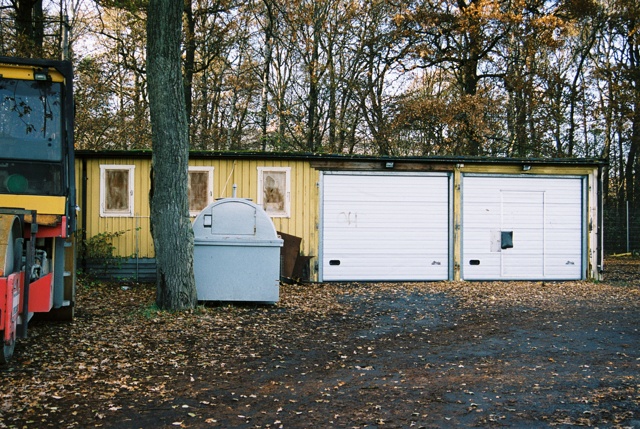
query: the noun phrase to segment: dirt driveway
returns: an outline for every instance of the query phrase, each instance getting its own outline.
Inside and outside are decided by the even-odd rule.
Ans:
[[[629,259],[608,260],[606,282],[504,283],[337,284],[284,286],[277,306],[233,306],[201,307],[189,313],[159,313],[152,307],[154,290],[148,285],[114,285],[85,282],[79,291],[77,317],[73,323],[38,322],[30,325],[30,338],[18,342],[13,362],[0,370],[0,428],[164,428],[326,428],[563,427],[640,428],[640,262]]]

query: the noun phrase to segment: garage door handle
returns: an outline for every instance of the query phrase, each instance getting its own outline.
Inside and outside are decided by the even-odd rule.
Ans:
[[[513,231],[501,231],[501,249],[504,249],[513,248]]]

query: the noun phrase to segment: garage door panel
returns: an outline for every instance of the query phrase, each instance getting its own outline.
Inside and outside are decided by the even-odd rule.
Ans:
[[[491,250],[491,236],[490,232],[488,228],[481,230],[465,231],[465,250],[468,255],[474,255],[474,257],[480,254],[488,254]]]
[[[358,256],[346,253],[344,254],[336,254],[329,262],[337,265],[330,265],[337,269],[332,277],[331,281],[353,281],[355,277],[359,281],[378,281],[383,278],[389,281],[409,281],[422,280],[424,275],[423,265],[430,264],[430,275],[444,279],[448,277],[448,267],[445,261],[437,261],[439,255],[431,255],[432,259],[427,255],[404,255],[403,259],[396,257],[390,258],[384,254],[369,254]]]
[[[514,228],[515,225],[511,225],[507,224],[500,230],[512,232],[513,242],[513,248],[504,250],[509,250],[513,253],[539,253],[543,248],[544,242],[544,238],[539,230],[531,228]]]
[[[542,221],[544,212],[541,206],[542,201],[535,201],[527,203],[518,202],[518,201],[507,201],[508,206],[503,209],[501,214],[503,219],[503,225],[507,225],[512,224],[518,226],[523,227],[522,223],[517,222],[523,219],[522,213],[526,213],[526,217]],[[519,206],[517,208],[513,207],[515,205]]]
[[[547,220],[545,223],[545,227],[549,231],[574,231],[578,233],[576,234],[581,234],[581,228],[577,227],[582,221],[582,217],[578,215],[562,214],[562,212],[555,214],[547,212]]]
[[[572,280],[578,278],[581,274],[581,266],[580,261],[575,261],[575,255],[571,254],[566,254],[564,255],[558,255],[554,258],[547,259],[545,268],[548,271],[554,272],[554,278],[558,280]]]
[[[501,262],[499,254],[485,252],[483,253],[475,253],[473,257],[463,258],[463,266],[468,267],[473,267],[475,276],[473,280],[495,280],[496,276],[495,273],[499,273],[501,269]]]
[[[389,211],[372,214],[366,214],[367,207],[361,207],[359,208],[351,208],[349,211],[343,212],[326,213],[325,220],[336,227],[340,227],[346,229],[353,229],[355,233],[360,228],[373,228],[406,229],[408,223],[419,225],[426,222],[439,222],[446,221],[446,218],[439,216],[420,215],[415,213],[411,214],[389,212]],[[447,210],[444,206],[440,208],[434,205],[430,208],[437,210]],[[400,206],[396,210],[410,210]]]
[[[370,234],[364,237],[358,237],[344,233],[342,237],[337,237],[324,245],[324,253],[346,249],[358,250],[360,252],[366,252],[378,249],[389,253],[402,251],[405,249],[410,249],[427,253],[430,247],[430,242],[446,242],[448,234],[437,231],[420,233],[416,232],[412,233],[405,231],[399,231],[395,233],[393,231],[377,232],[372,229]],[[437,250],[441,252],[442,248]]]
[[[363,280],[440,280],[449,278],[449,179],[447,175],[343,174],[325,174],[323,178],[322,261],[322,279],[326,281]]]
[[[542,271],[544,265],[543,256],[539,253],[532,253],[522,252],[518,254],[511,254],[507,261],[503,260],[502,263],[502,277],[506,276],[509,278],[516,278],[536,276]]]
[[[564,231],[558,228],[558,230],[546,233],[545,248],[546,252],[580,252],[582,248],[582,231]]]

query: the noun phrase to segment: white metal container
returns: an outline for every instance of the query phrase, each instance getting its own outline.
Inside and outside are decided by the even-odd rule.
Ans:
[[[194,239],[194,270],[198,300],[203,301],[236,301],[274,303],[279,299],[280,259],[280,248],[283,244],[283,240],[279,238],[272,221],[261,207],[247,199],[228,198],[216,201],[205,208],[196,218],[193,223]]]

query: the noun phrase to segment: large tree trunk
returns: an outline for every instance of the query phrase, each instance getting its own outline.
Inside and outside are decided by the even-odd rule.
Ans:
[[[172,0],[150,0],[148,10],[147,33],[148,37],[147,56],[147,69],[153,146],[151,200],[151,229],[155,247],[157,268],[157,305],[163,309],[182,309],[195,307],[197,300],[193,268],[193,234],[189,217],[187,183],[189,141],[180,55],[183,3]]]

